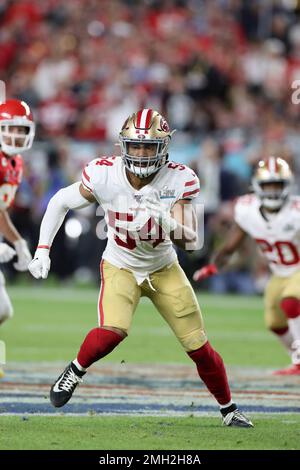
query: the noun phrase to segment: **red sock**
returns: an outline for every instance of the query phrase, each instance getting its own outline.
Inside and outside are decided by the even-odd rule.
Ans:
[[[294,297],[286,297],[281,301],[280,306],[281,308],[284,312],[287,318],[290,319],[297,318],[300,314],[300,300]]]
[[[95,328],[89,332],[81,346],[80,350],[78,354],[77,359],[80,365],[85,368],[88,368],[91,364],[110,353],[123,339],[119,334],[113,331],[102,328]]]
[[[219,404],[224,405],[231,401],[231,395],[224,363],[221,357],[211,346],[208,341],[204,346],[195,351],[187,353],[196,364],[199,376],[206,385],[208,389],[216,399]]]

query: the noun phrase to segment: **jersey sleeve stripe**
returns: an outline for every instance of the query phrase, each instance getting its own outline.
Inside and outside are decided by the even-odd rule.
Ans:
[[[91,192],[94,192],[92,190],[86,183],[83,179],[82,177],[82,183],[85,189],[86,189]]]
[[[83,176],[88,180],[86,181],[90,182],[90,178],[87,174],[84,168],[83,172]]]
[[[182,196],[182,198],[184,198],[200,192],[200,189],[198,188],[192,191],[185,192]]]
[[[195,179],[190,181],[189,181],[185,183],[185,186],[192,186],[192,185],[197,183],[197,180]]]

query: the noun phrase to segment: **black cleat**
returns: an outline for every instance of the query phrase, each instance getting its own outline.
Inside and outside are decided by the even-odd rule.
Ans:
[[[253,423],[242,413],[236,408],[235,410],[228,413],[224,416],[223,417],[223,425],[227,426],[238,427],[248,427],[246,428],[254,427]]]
[[[64,371],[58,378],[51,388],[50,393],[50,401],[54,407],[61,407],[65,405],[70,399],[76,387],[79,383],[83,381],[81,376],[85,374],[85,372],[80,372],[72,362],[71,362]]]

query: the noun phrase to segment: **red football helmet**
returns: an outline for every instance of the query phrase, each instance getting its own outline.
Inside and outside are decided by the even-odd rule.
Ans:
[[[29,149],[31,148],[35,134],[35,124],[33,120],[33,116],[29,106],[23,101],[15,99],[10,99],[0,104],[0,140],[1,150],[8,155],[14,155]],[[19,127],[24,128],[25,133],[23,134],[17,131]]]

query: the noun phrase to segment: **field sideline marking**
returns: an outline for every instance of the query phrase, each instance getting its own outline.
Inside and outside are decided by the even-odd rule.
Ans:
[[[74,414],[80,416],[92,415],[169,416],[202,416],[204,412],[218,413],[218,407],[198,378],[192,365],[164,364],[160,365],[140,364],[127,364],[123,365],[106,362],[92,367],[85,383],[77,389],[71,403],[62,409],[56,410],[49,403],[49,389],[61,368],[61,363],[44,363],[12,363],[7,366],[6,377],[1,381],[0,400],[0,415],[28,414],[32,416],[41,413],[47,415],[62,415]],[[300,377],[285,379],[271,376],[271,370],[260,368],[236,368],[229,369],[229,376],[232,387],[233,397],[245,412],[256,413],[300,413],[300,394],[299,389]]]

